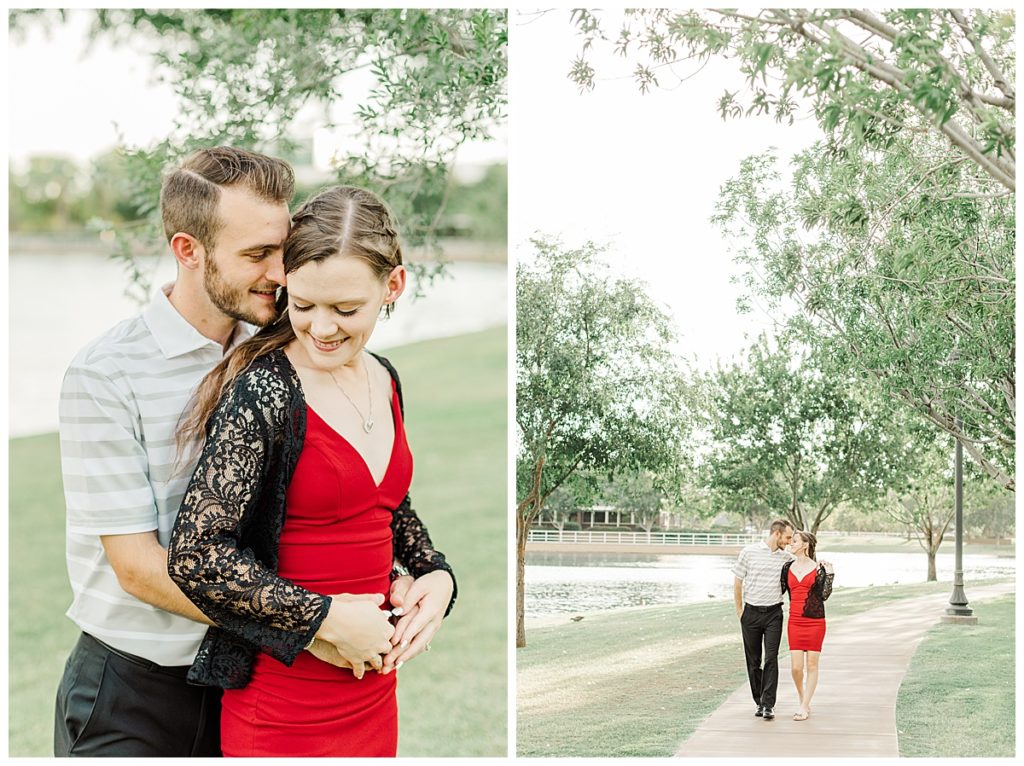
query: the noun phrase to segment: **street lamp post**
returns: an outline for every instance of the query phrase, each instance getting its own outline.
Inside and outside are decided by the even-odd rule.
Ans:
[[[960,440],[956,438],[955,451],[955,562],[953,591],[943,621],[973,624],[977,622],[977,618],[973,616],[973,610],[968,606],[968,602],[964,589],[963,566],[963,449]],[[963,420],[957,417],[957,428],[962,434]]]

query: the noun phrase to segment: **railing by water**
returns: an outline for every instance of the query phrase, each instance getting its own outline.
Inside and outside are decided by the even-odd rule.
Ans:
[[[668,546],[741,546],[764,539],[767,533],[701,533],[679,532],[630,532],[587,530],[541,530],[533,529],[528,533],[528,542],[533,543],[633,545]],[[884,537],[905,538],[905,534],[888,532],[854,532],[822,531],[818,536]]]
[[[586,544],[646,545],[659,546],[732,546],[743,545],[763,539],[763,535],[757,534],[691,533],[673,532],[630,532],[531,530],[528,535],[528,542],[538,543]]]

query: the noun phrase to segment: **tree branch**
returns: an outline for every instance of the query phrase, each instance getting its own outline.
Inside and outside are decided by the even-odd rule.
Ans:
[[[993,104],[1014,112],[1015,93],[1009,86],[1005,76],[977,38],[967,21],[960,11],[953,9],[948,9],[949,14],[954,18],[992,78],[995,85],[1005,96],[1007,103],[999,103]]]

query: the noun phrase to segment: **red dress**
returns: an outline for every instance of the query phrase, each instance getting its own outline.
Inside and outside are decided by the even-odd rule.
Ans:
[[[790,651],[821,651],[826,628],[826,620],[822,618],[812,618],[802,616],[807,595],[814,583],[817,572],[816,568],[805,574],[802,579],[798,579],[790,568],[788,572],[788,584],[790,596],[790,610],[788,622],[788,641]]]
[[[279,546],[279,575],[323,596],[340,593],[389,593],[393,561],[391,524],[392,513],[408,492],[412,476],[412,457],[405,438],[397,394],[392,380],[392,413],[396,431],[389,463],[380,485],[376,485],[360,453],[307,406],[307,427],[303,447],[287,493],[287,509]],[[318,660],[310,652],[301,652],[290,668],[266,654],[259,653],[250,682],[243,688],[224,691],[222,706],[221,737],[224,756],[396,756],[397,747],[397,673],[382,675],[371,669],[358,681],[349,669],[341,669]]]

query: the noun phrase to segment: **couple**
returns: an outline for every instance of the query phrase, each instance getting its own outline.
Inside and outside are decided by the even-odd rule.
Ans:
[[[824,602],[831,594],[834,575],[831,563],[815,561],[816,538],[811,532],[794,531],[793,525],[783,518],[772,522],[767,539],[744,547],[734,567],[734,599],[741,626],[750,688],[757,707],[755,715],[766,720],[773,720],[778,681],[778,652],[781,641],[783,618],[782,599],[787,590],[790,597],[790,610],[787,635],[791,658],[791,673],[801,702],[793,720],[802,721],[810,716],[810,704],[818,681],[819,661],[825,630]],[[762,643],[765,662],[762,669]]]
[[[401,384],[390,362],[364,350],[381,312],[388,314],[407,284],[398,234],[388,207],[372,193],[352,187],[327,188],[289,216],[295,176],[284,161],[229,146],[197,151],[164,179],[160,200],[165,233],[177,263],[177,277],[135,318],[119,324],[77,354],[65,376],[60,405],[61,460],[67,507],[67,563],[74,596],[68,615],[83,631],[66,665],[57,695],[54,748],[57,756],[219,756],[395,755],[397,747],[396,672],[403,664],[425,650],[455,601],[454,575],[409,503],[412,459],[404,433]]]

